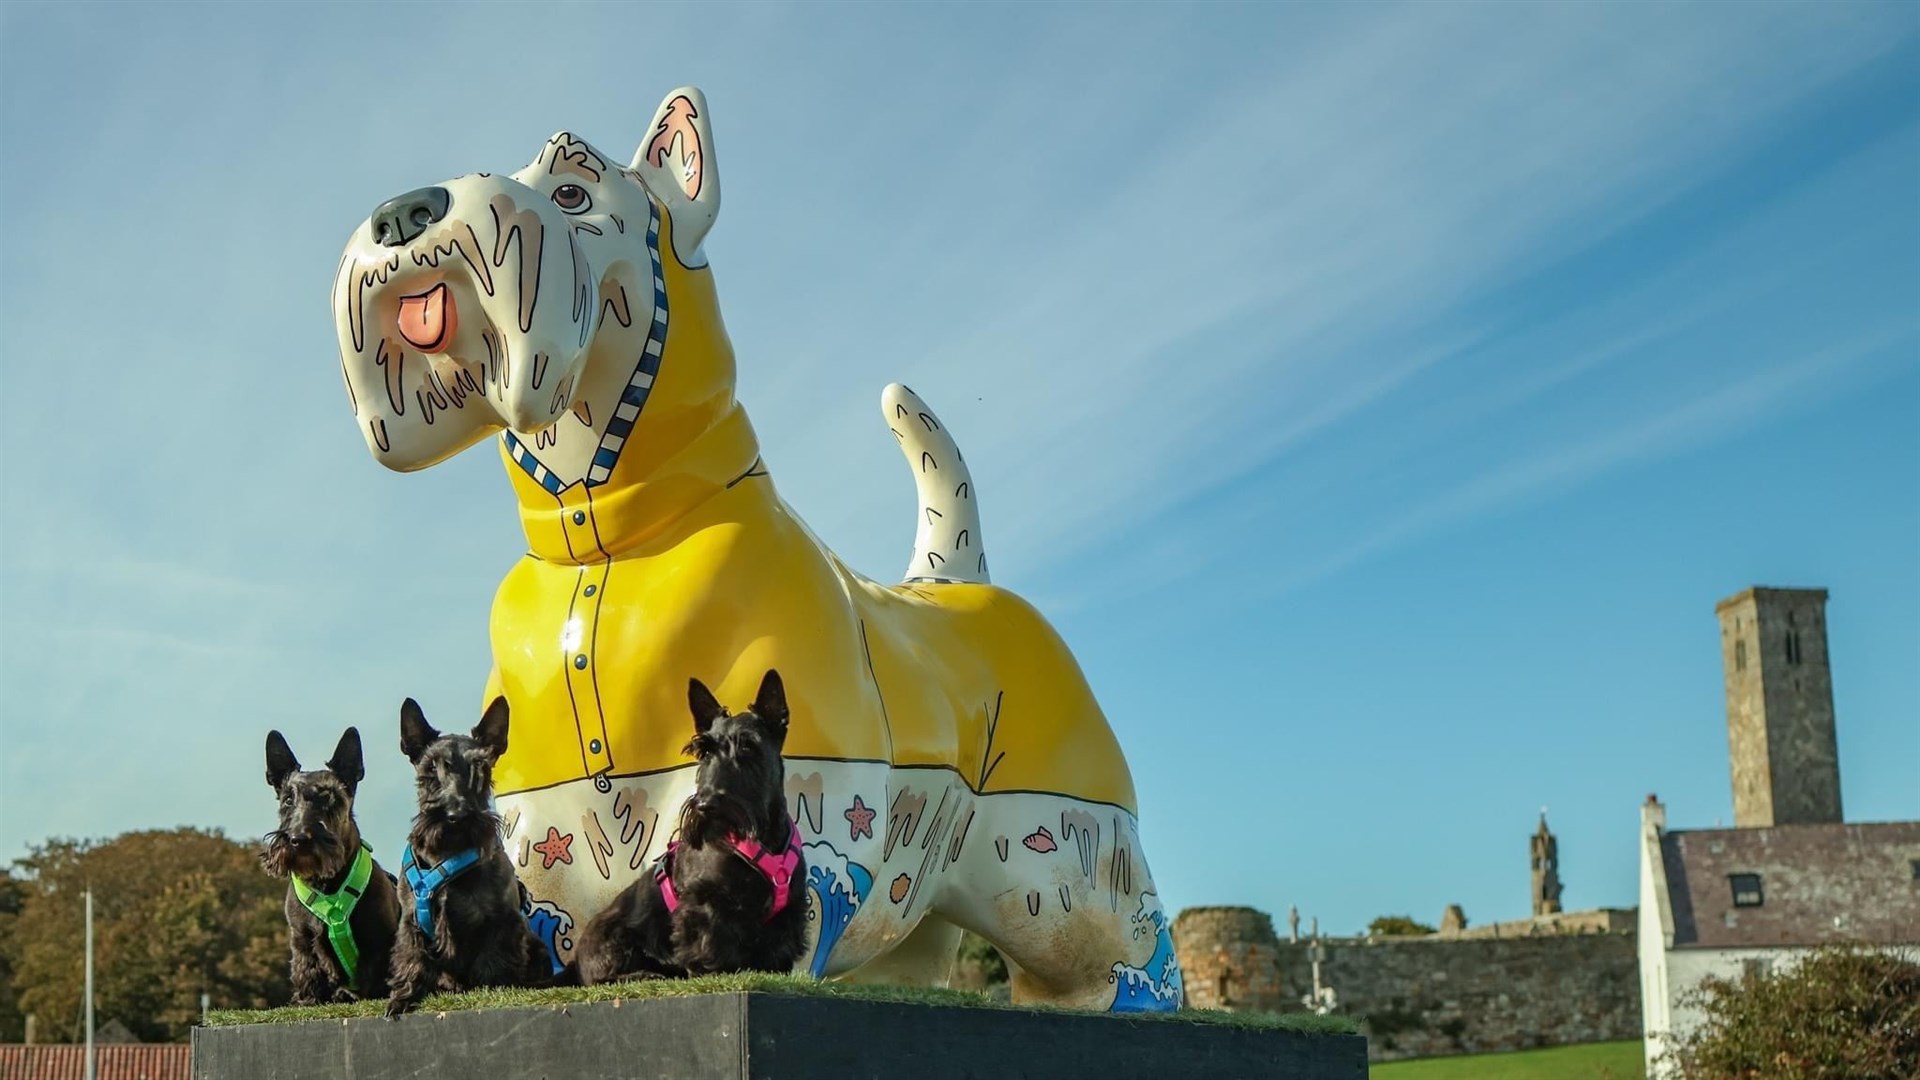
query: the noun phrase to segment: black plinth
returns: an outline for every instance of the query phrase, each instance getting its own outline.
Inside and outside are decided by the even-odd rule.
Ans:
[[[412,1014],[398,1021],[366,1018],[194,1029],[194,1080],[397,1080],[437,1076],[463,1080],[777,1080],[882,1078],[902,1080],[1228,1077],[1303,1080],[1366,1080],[1368,1066],[1363,1035],[1315,1035],[1162,1020],[742,993],[717,994],[645,1000]]]

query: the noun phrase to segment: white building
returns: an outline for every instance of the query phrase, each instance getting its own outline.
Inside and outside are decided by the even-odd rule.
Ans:
[[[1920,947],[1920,822],[1845,824],[1842,818],[1831,683],[1824,619],[1825,590],[1751,589],[1720,603],[1736,827],[1668,831],[1665,807],[1651,795],[1642,809],[1638,945],[1648,1077],[1666,1076],[1657,1063],[1673,1036],[1691,1030],[1701,1019],[1683,1000],[1709,974],[1735,978],[1789,964],[1819,945],[1848,941],[1883,947]]]

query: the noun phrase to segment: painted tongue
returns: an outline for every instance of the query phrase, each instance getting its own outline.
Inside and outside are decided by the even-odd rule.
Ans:
[[[399,333],[409,343],[427,353],[440,353],[450,344],[456,324],[457,314],[453,297],[445,284],[440,284],[425,294],[401,299],[397,321]]]

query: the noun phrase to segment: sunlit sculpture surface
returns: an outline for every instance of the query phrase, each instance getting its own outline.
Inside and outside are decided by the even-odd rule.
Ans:
[[[392,198],[353,231],[333,291],[345,380],[362,435],[378,462],[398,471],[426,468],[496,434],[530,549],[499,586],[490,619],[494,669],[479,700],[507,694],[514,738],[495,775],[511,851],[534,898],[528,917],[564,958],[574,931],[662,852],[689,787],[687,680],[699,677],[728,705],[745,706],[768,668],[782,672],[793,714],[787,745],[788,798],[805,840],[812,944],[802,968],[817,976],[930,985],[945,983],[962,926],[986,936],[1012,961],[1015,998],[1125,1011],[1173,1009],[1181,999],[1180,968],[1137,834],[1135,795],[1127,763],[1073,656],[1041,615],[1019,597],[990,584],[972,482],[953,440],[928,407],[902,385],[885,388],[882,407],[919,485],[918,537],[905,582],[883,586],[845,567],[778,496],[735,390],[736,367],[702,246],[721,202],[706,104],[698,89],[668,94],[631,165],[623,167],[569,132],[553,135],[531,165],[511,175],[474,173]]]

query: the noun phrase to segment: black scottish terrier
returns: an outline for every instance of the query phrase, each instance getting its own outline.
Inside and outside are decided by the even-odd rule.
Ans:
[[[698,760],[696,793],[681,808],[678,836],[648,875],[624,889],[581,933],[575,953],[579,980],[589,985],[627,978],[754,971],[791,972],[805,951],[805,864],[798,831],[787,810],[782,753],[788,726],[788,708],[778,671],[768,670],[751,711],[732,716],[697,679],[690,681],[689,698],[696,733],[684,751]]]
[[[409,834],[400,893],[400,929],[393,951],[391,993],[385,1014],[398,1017],[435,990],[463,990],[486,986],[540,985],[551,980],[547,951],[522,917],[522,890],[502,841],[502,821],[492,808],[492,768],[508,747],[509,708],[504,696],[494,700],[470,735],[441,734],[428,724],[418,704],[409,697],[401,709],[401,748],[415,767],[418,811]]]
[[[293,1003],[305,1005],[385,998],[399,909],[394,877],[378,865],[361,836],[352,810],[358,783],[364,778],[363,754],[357,729],[348,727],[323,770],[304,771],[280,731],[270,731],[266,743],[266,778],[279,800],[278,828],[266,835],[260,858],[268,873],[290,880],[284,908],[290,934]]]

